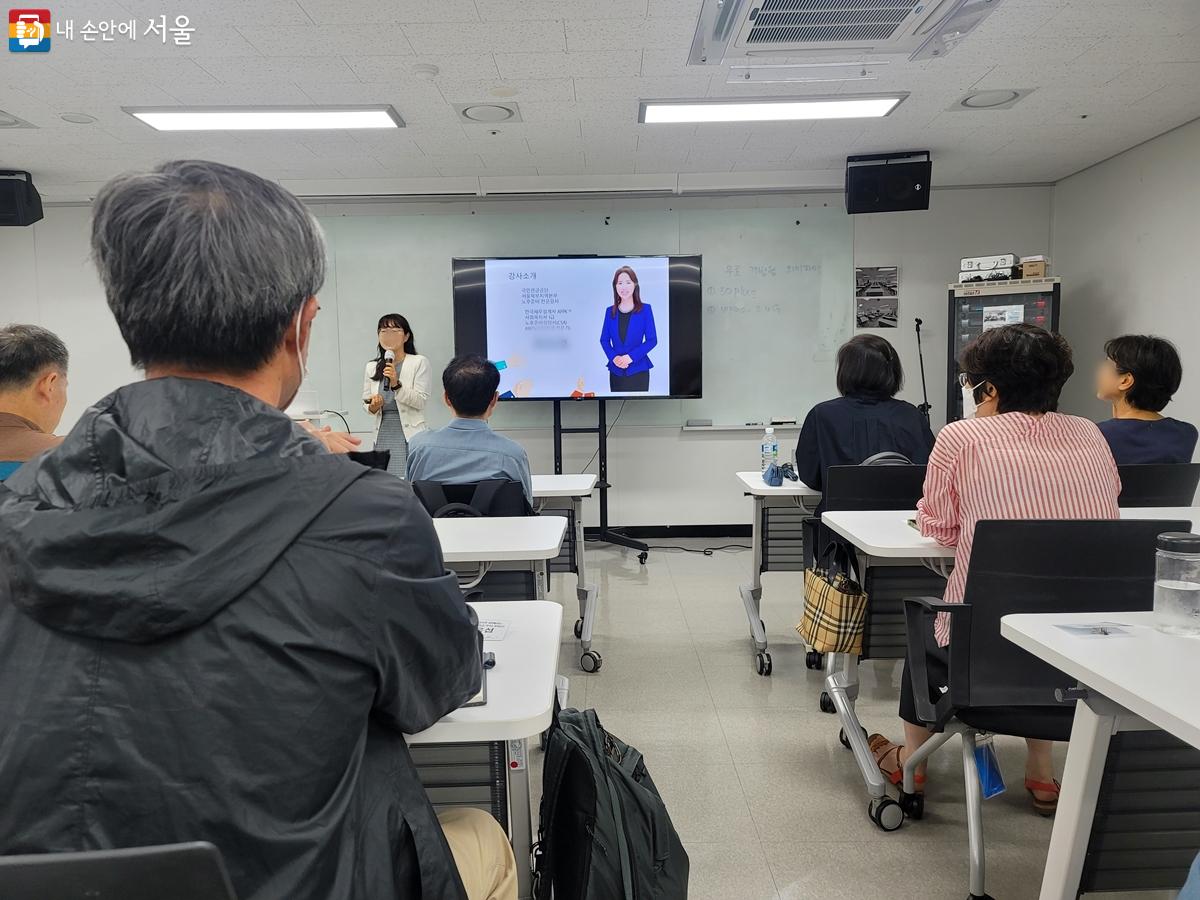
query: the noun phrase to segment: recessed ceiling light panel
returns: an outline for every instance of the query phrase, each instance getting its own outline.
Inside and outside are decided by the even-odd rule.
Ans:
[[[460,118],[465,124],[493,124],[518,122],[522,121],[519,109],[515,102],[507,101],[503,102],[488,101],[476,103],[456,103],[454,107]]]
[[[970,92],[950,106],[948,111],[975,111],[1008,109],[1030,94],[1035,89],[983,89]]]
[[[89,124],[93,124],[98,120],[90,115],[82,113],[64,113],[59,116],[64,121],[73,124],[85,125]]]
[[[870,96],[842,96],[819,98],[746,100],[654,101],[641,101],[639,122],[650,124],[683,123],[722,123],[887,117],[908,94],[898,92],[893,94]]]
[[[200,108],[172,107],[137,108],[123,107],[124,111],[159,131],[247,131],[388,129],[404,127],[404,122],[391,106],[338,106],[332,107],[207,107]]]

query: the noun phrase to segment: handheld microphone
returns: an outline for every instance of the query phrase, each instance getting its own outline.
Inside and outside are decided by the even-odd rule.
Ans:
[[[395,354],[393,350],[389,349],[384,352],[384,358],[385,366],[389,364],[393,364],[395,360]],[[385,386],[389,389],[391,389],[391,382],[385,375],[384,377]]]

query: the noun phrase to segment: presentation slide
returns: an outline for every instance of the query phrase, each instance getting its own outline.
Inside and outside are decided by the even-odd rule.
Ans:
[[[659,257],[594,257],[455,260],[456,345],[459,352],[482,352],[501,368],[503,400],[563,398],[698,396],[700,391],[699,258]]]

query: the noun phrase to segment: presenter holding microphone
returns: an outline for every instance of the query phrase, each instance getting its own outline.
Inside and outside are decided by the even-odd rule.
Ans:
[[[378,356],[366,364],[362,399],[368,412],[375,417],[375,450],[391,450],[388,472],[402,478],[406,475],[408,441],[416,434],[426,430],[425,407],[431,388],[430,364],[426,358],[416,353],[413,334],[407,318],[398,314],[387,314],[380,319],[377,327],[378,343]]]
[[[634,270],[626,265],[616,270],[613,279],[613,305],[606,310],[600,341],[607,358],[610,375],[610,390],[615,393],[648,392],[650,384],[650,370],[654,367],[648,356],[657,344],[657,337],[651,305],[642,301],[637,276]]]

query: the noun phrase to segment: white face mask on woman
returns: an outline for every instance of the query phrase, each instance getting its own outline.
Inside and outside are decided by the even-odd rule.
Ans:
[[[973,386],[966,385],[961,388],[962,393],[963,413],[962,419],[971,419],[975,418],[978,405],[975,400],[975,390]]]

